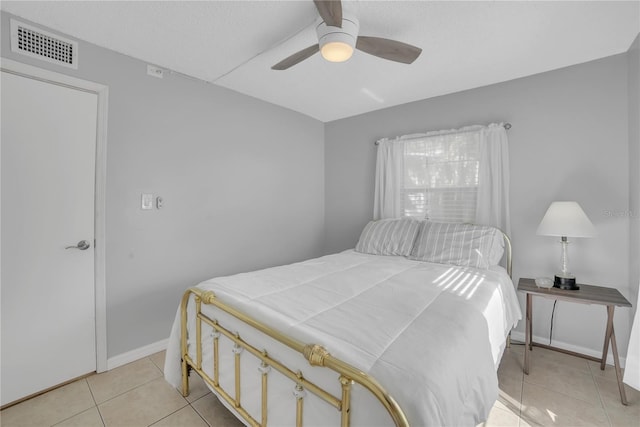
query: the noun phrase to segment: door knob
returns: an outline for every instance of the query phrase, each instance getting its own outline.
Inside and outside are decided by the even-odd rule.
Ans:
[[[67,249],[74,249],[85,250],[89,248],[90,247],[90,243],[89,242],[85,240],[80,240],[76,246],[68,246],[64,248]]]

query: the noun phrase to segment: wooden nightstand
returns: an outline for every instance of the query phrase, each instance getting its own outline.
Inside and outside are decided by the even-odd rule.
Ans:
[[[520,278],[518,285],[518,291],[526,293],[526,324],[524,370],[525,374],[529,374],[529,366],[530,352],[533,346],[544,348],[561,352],[599,362],[601,370],[605,369],[606,360],[610,342],[613,354],[614,364],[622,403],[627,406],[627,399],[622,380],[613,322],[614,310],[616,306],[625,307],[631,307],[631,304],[617,289],[581,284],[579,290],[563,290],[556,288],[540,288],[536,286],[534,279],[526,278]],[[608,315],[602,357],[601,359],[551,346],[532,342],[532,301],[534,295],[554,299],[583,304],[594,304],[606,306]]]

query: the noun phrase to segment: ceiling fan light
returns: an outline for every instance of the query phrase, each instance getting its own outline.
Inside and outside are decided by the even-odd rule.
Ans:
[[[323,45],[321,49],[321,53],[324,59],[331,62],[343,62],[349,59],[352,55],[354,50],[353,47],[346,43],[342,42],[330,42]]]
[[[319,44],[321,54],[324,59],[331,62],[343,62],[348,60],[353,54],[358,35],[359,25],[358,20],[352,17],[344,17],[343,14],[342,27],[337,27],[327,26],[324,22],[320,22],[316,28]]]

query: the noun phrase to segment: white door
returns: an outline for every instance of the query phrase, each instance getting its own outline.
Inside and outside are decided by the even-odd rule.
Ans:
[[[1,99],[1,253],[1,404],[6,404],[96,370],[95,301],[94,274],[94,212],[96,131],[98,102],[95,94],[2,71],[0,91]]]

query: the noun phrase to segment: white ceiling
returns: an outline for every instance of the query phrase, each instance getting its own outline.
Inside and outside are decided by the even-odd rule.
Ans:
[[[360,21],[360,34],[396,39],[423,48],[423,54],[411,65],[393,63],[357,51],[349,61],[338,64],[325,62],[318,54],[286,71],[272,71],[270,67],[296,51],[317,43],[314,24],[318,16],[313,1],[134,1],[122,2],[100,1],[57,1],[31,2],[2,0],[0,9],[94,44],[297,111],[326,122],[400,104],[509,80],[625,52],[640,30],[640,1],[519,1],[344,1],[344,8],[355,12]]]

